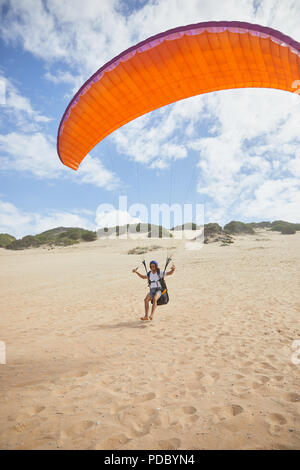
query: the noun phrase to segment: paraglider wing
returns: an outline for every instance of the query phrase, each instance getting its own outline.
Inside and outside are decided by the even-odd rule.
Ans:
[[[241,22],[208,22],[176,28],[150,38],[125,51],[100,68],[81,88],[70,102],[63,116],[58,130],[57,149],[61,161],[66,165],[76,170],[83,159],[92,148],[108,135],[125,124],[140,116],[170,103],[199,94],[226,89],[255,87],[279,89],[296,93],[295,83],[300,79],[300,44],[292,39],[270,28]]]

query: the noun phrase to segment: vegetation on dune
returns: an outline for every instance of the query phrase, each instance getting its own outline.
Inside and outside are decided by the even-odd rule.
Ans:
[[[219,224],[215,223],[204,224],[204,233],[205,237],[208,237],[213,236],[219,233],[221,233],[223,232],[222,228]]]
[[[139,255],[154,251],[161,249],[163,248],[157,245],[151,245],[153,246],[145,247],[139,247],[139,246],[132,249],[128,251],[128,254]]]
[[[219,224],[215,223],[204,224],[204,244],[220,242],[222,247],[223,246],[229,246],[229,245],[234,243],[233,236],[228,233],[222,229],[222,228]]]
[[[300,224],[296,224],[287,222],[285,221],[279,220],[272,222],[246,223],[235,221],[233,221],[228,224],[224,226],[224,230],[229,233],[238,235],[239,234],[254,234],[256,229],[265,229],[271,231],[279,232],[283,234],[294,234],[298,231],[300,231]]]
[[[255,222],[246,224],[248,225],[248,226],[253,228],[254,229],[263,229],[270,228],[272,227],[272,223],[268,221],[263,221],[265,222]]]
[[[242,234],[255,234],[255,232],[253,228],[248,224],[238,221],[233,221],[228,224],[224,226],[224,231],[228,232],[227,233],[239,235]]]
[[[180,225],[178,225],[172,228],[171,231],[191,230],[195,231],[196,230],[200,230],[202,227],[196,224],[197,223],[192,223],[187,223]]]
[[[28,235],[19,240],[13,239],[6,247],[7,249],[16,250],[20,250],[28,248],[35,248],[43,246],[69,246],[78,243],[82,241],[93,241],[97,239],[97,233],[85,229],[77,228],[69,228],[59,227],[54,229],[46,231],[40,234],[34,236]]]
[[[121,226],[109,227],[98,230],[97,234],[98,234],[99,238],[107,237],[113,235],[119,237],[128,233],[131,234],[147,234],[148,238],[169,238],[173,237],[170,231],[161,226],[153,224],[147,223],[139,223],[137,224],[129,224]]]
[[[283,221],[276,221],[272,223],[271,231],[279,232],[282,234],[294,234],[298,231],[300,231],[300,224],[295,224]]]
[[[284,226],[286,227],[282,227],[281,232],[281,234],[288,235],[292,234],[296,234],[296,230],[291,226]]]
[[[174,235],[170,233],[170,231],[161,226],[152,226],[150,231],[148,233],[147,237],[150,238],[172,238],[173,236]]]
[[[194,223],[189,223],[174,227],[170,230],[158,225],[145,223],[139,223],[102,229],[95,232],[80,228],[73,228],[59,227],[45,231],[36,235],[28,235],[18,239],[11,235],[6,233],[0,234],[0,248],[4,248],[12,250],[22,250],[28,248],[46,246],[50,247],[59,246],[68,246],[83,242],[88,242],[95,241],[98,237],[103,237],[115,234],[117,237],[127,233],[145,234],[148,238],[174,238],[172,231],[183,230],[198,230],[202,228]],[[300,230],[300,224],[279,220],[272,222],[261,222],[245,223],[238,221],[232,221],[223,228],[217,223],[204,224],[204,243],[221,242],[223,247],[233,243],[232,235],[255,234],[255,229],[264,229],[281,233],[286,235],[293,234]],[[131,254],[141,254],[161,248],[154,245],[150,247],[137,247],[127,253]]]
[[[15,237],[9,234],[0,234],[0,248],[5,248],[11,243],[15,240],[16,240]]]

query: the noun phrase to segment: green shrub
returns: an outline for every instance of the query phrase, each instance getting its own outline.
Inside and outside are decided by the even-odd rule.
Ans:
[[[73,245],[79,243],[79,241],[77,240],[72,239],[67,237],[63,238],[61,238],[57,244],[59,246],[68,246]]]
[[[6,248],[16,250],[24,249],[32,247],[49,246],[69,246],[80,242],[81,241],[93,241],[97,239],[97,233],[85,229],[77,228],[70,228],[58,227],[60,228],[53,229],[34,236],[28,235],[19,240],[14,240],[6,246]]]
[[[283,229],[284,230],[292,227],[292,224],[284,222],[277,222],[276,224],[272,225],[271,231],[279,232],[281,233]]]
[[[247,224],[248,226],[254,228],[252,229],[267,228],[271,228],[272,225],[271,222],[267,221],[263,222],[261,222],[255,223],[255,222]]]
[[[152,224],[151,229],[148,233],[148,238],[171,238],[172,236],[172,235],[168,230],[161,226],[157,226],[153,225]]]
[[[274,231],[279,232],[283,234],[295,234],[299,229],[300,231],[300,224],[293,224],[288,222],[282,221],[277,221],[273,223],[272,226],[271,230]]]
[[[294,227],[292,226],[286,226],[282,228],[281,233],[282,234],[290,235],[291,234],[296,234],[296,231]]]
[[[19,240],[16,240],[14,241],[6,247],[7,249],[18,250],[24,249],[32,247],[36,247],[40,246],[40,243],[34,236],[28,235]]]
[[[222,231],[222,229],[220,225],[216,223],[210,223],[204,225],[204,234],[207,238],[207,236],[212,236],[218,233],[221,233]]]
[[[231,234],[254,234],[255,232],[252,227],[247,224],[244,223],[239,221],[233,221],[228,224],[224,226],[224,231],[225,231]]]
[[[14,236],[7,234],[0,234],[0,246],[1,248],[5,248],[14,241],[16,240]]]
[[[95,232],[89,231],[87,231],[82,233],[81,238],[85,241],[89,242],[91,241],[95,241],[97,238],[97,233]]]

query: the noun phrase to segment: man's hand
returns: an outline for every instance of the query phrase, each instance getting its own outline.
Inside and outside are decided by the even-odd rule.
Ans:
[[[166,273],[167,277],[168,275],[172,275],[174,273],[175,269],[176,269],[174,264],[173,264],[169,272]]]
[[[136,268],[132,270],[133,273],[137,273],[137,268]]]

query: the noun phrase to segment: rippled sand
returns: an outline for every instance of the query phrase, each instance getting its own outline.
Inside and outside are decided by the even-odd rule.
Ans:
[[[147,285],[130,272],[140,261],[140,256],[128,255],[127,251],[137,245],[136,241],[102,241],[49,251],[43,249],[13,252],[0,249],[0,339],[7,345],[7,365],[0,365],[0,449],[221,449],[300,449],[300,366],[291,362],[293,341],[300,338],[300,274],[300,233],[294,236],[284,236],[263,231],[257,235],[237,238],[234,245],[225,248],[212,243],[200,251],[185,251],[181,245],[175,253],[176,273],[168,279],[170,304],[160,307],[154,321],[147,324],[140,322]],[[163,263],[165,250],[146,255]],[[153,244],[153,241],[143,240],[139,244]],[[159,245],[170,243],[157,241]]]

